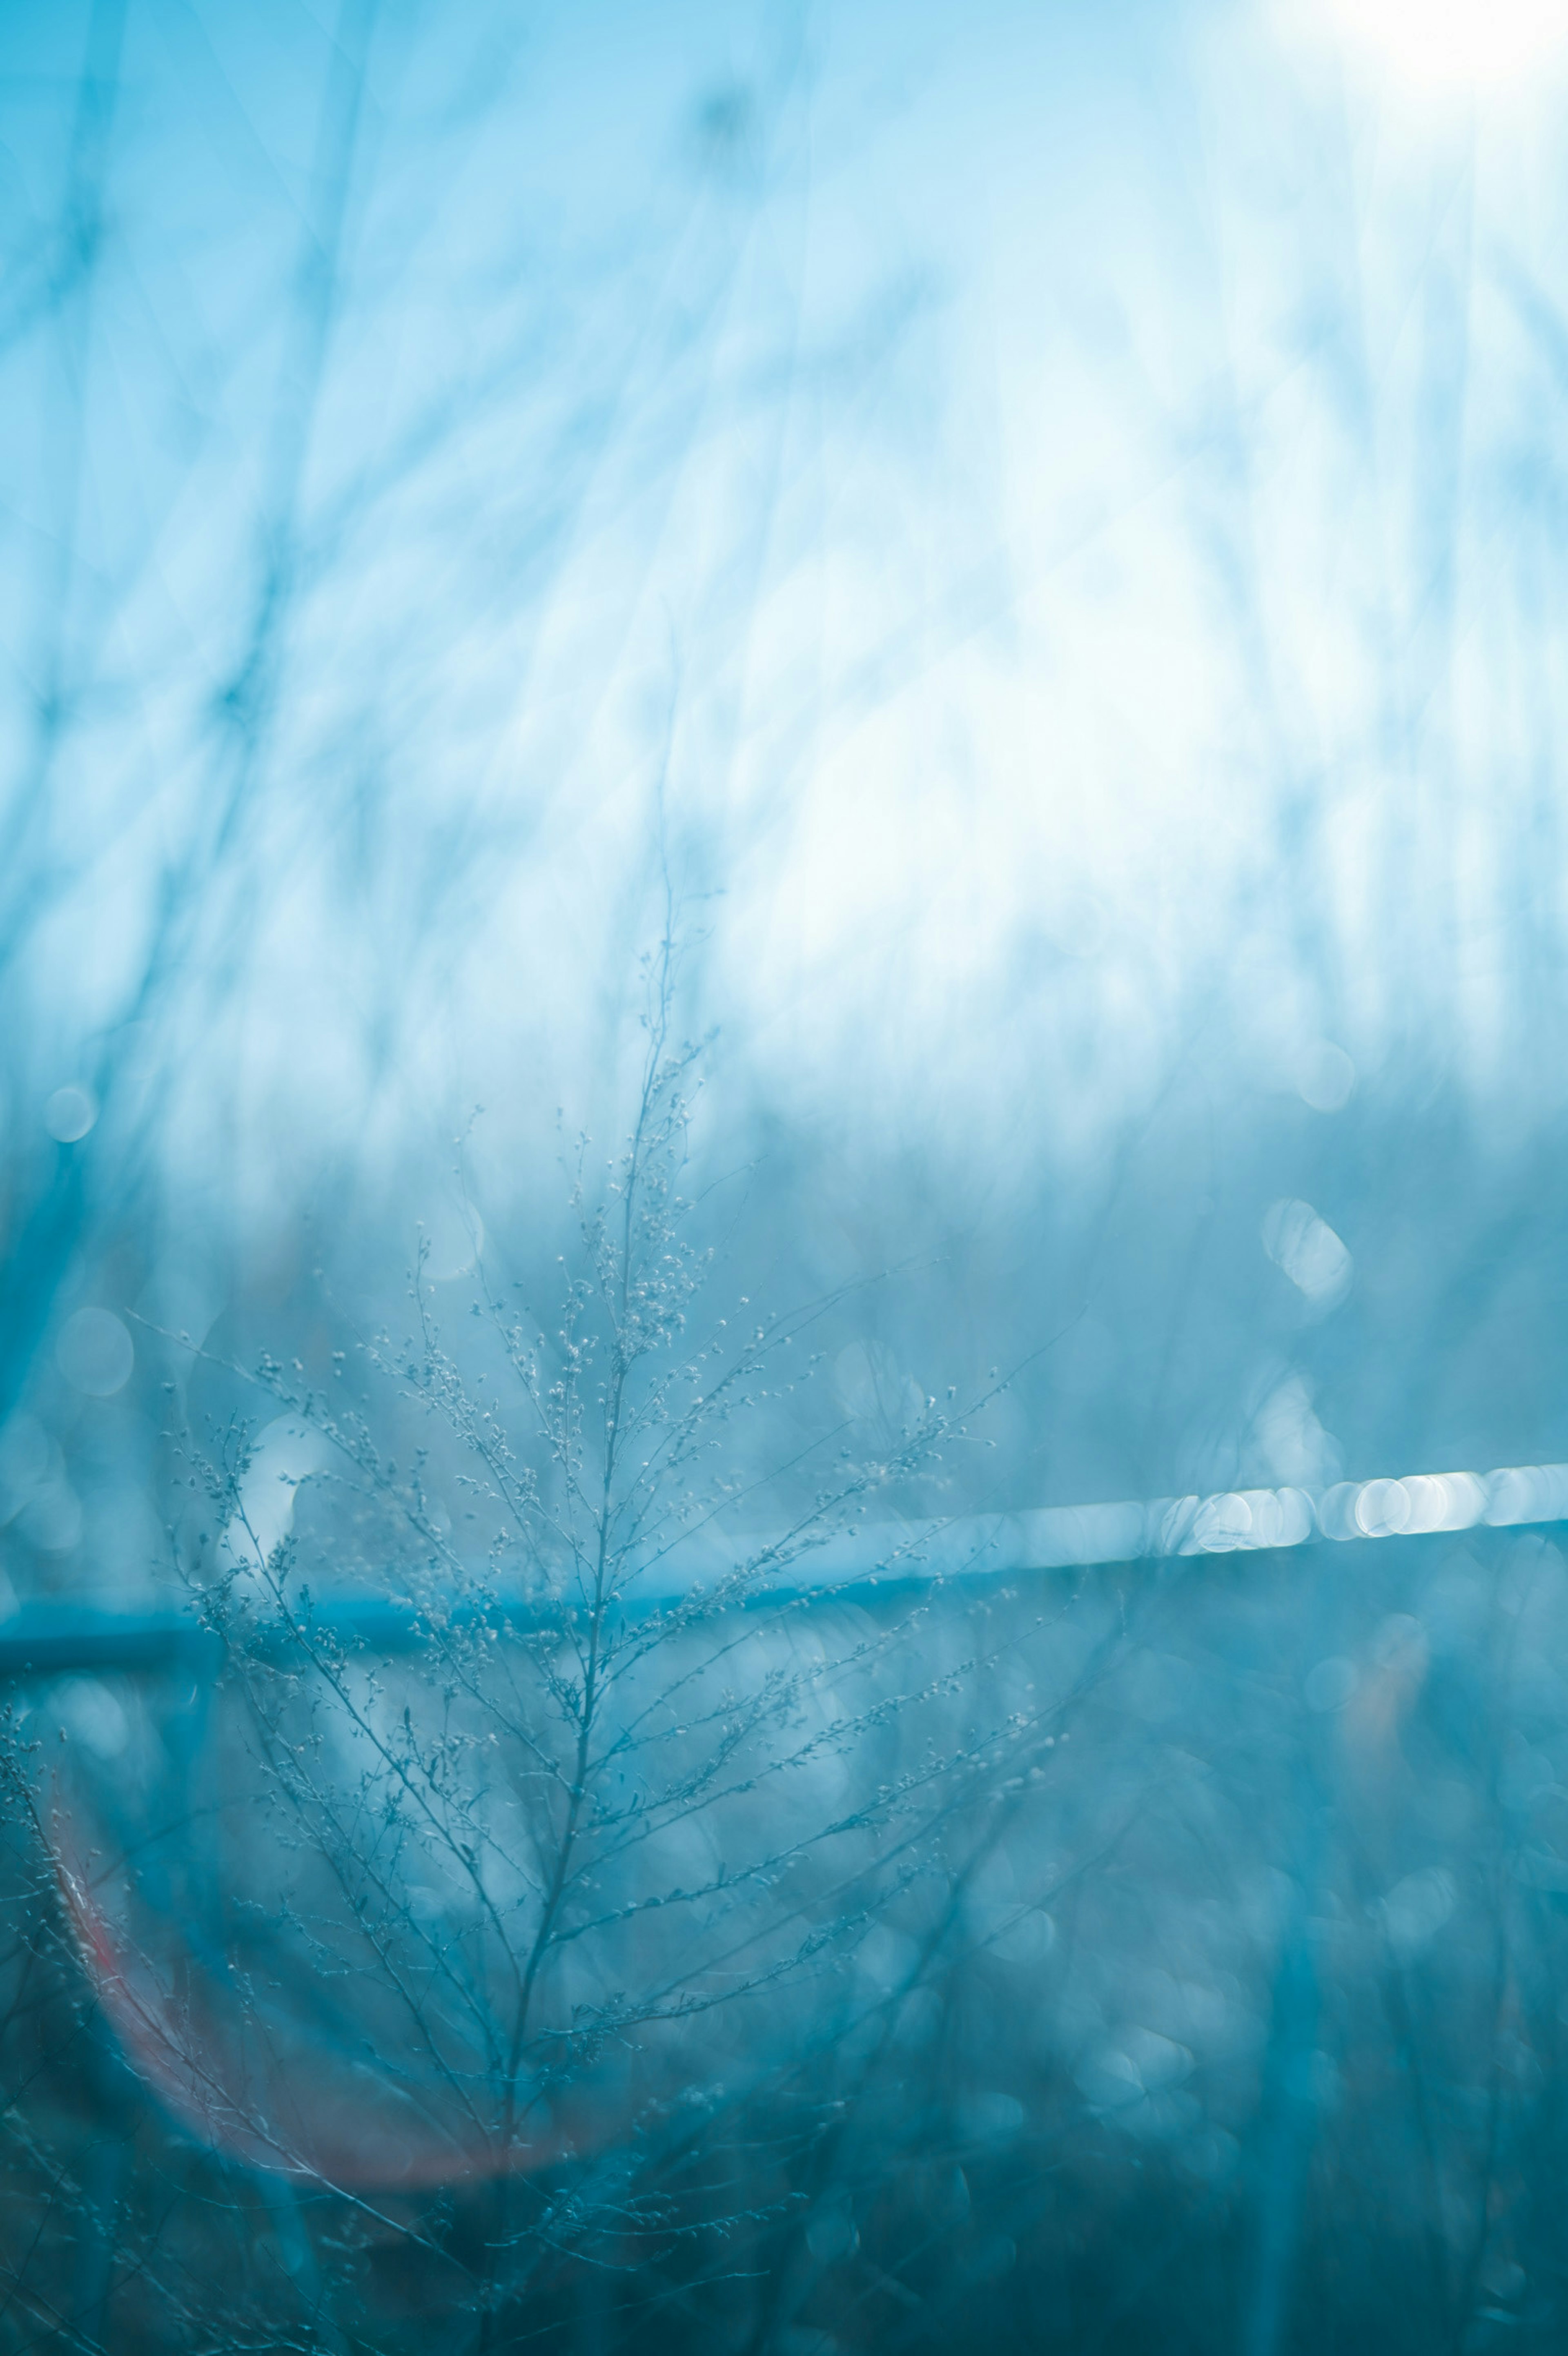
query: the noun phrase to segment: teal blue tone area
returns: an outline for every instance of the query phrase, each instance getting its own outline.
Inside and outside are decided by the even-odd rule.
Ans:
[[[1568,30],[1546,0],[1221,0],[498,5],[495,0],[0,0],[0,2356],[27,2348],[873,2356],[958,2350],[1488,2356],[1563,2346],[1568,1742]]]

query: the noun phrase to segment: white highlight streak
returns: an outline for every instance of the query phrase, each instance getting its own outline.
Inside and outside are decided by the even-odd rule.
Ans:
[[[877,1525],[832,1539],[790,1566],[790,1584],[808,1571],[812,1586],[832,1587],[912,1577],[923,1579],[1086,1568],[1114,1563],[1293,1547],[1321,1540],[1348,1541],[1568,1521],[1568,1464],[1502,1468],[1482,1475],[1462,1471],[1341,1483],[1318,1493],[1291,1487],[1032,1510],[899,1526]],[[699,1572],[685,1591],[706,1582]]]

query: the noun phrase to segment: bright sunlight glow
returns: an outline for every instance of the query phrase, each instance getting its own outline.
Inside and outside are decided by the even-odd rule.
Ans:
[[[1387,65],[1412,80],[1450,89],[1496,84],[1516,79],[1568,47],[1568,0],[1327,0],[1337,27],[1352,41],[1379,54]]]

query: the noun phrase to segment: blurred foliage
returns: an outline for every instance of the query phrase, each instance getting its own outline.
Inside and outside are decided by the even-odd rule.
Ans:
[[[89,0],[0,20],[0,1617],[102,1604],[144,1631],[139,1658],[16,1680],[5,1745],[0,2350],[689,2350],[778,2356],[929,2348],[1545,2350],[1561,2344],[1568,1576],[1553,1533],[1490,1530],[900,1590],[810,1579],[816,1540],[875,1517],[901,1569],[927,1516],[1565,1460],[1563,676],[1562,88],[1424,96],[1262,9],[565,11],[351,0],[313,16]],[[637,954],[675,903],[688,912],[680,988],[637,1030]],[[615,1141],[640,1087],[650,1210],[633,1250]],[[706,1590],[637,1601],[664,1543],[710,1543]],[[332,1632],[344,1596],[394,1617]]]

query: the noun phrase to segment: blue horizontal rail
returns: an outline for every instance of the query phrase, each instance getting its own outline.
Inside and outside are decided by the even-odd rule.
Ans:
[[[774,1607],[878,1593],[883,1598],[950,1580],[1013,1577],[1247,1551],[1281,1551],[1311,1544],[1430,1537],[1469,1529],[1539,1526],[1568,1521],[1568,1463],[1372,1479],[1314,1492],[1286,1487],[895,1524],[861,1524],[796,1553],[786,1569],[734,1583],[747,1560],[767,1559],[768,1541],[693,1540],[652,1580],[630,1581],[617,1608],[635,1615],[700,1601],[706,1591],[736,1608]],[[217,1664],[222,1640],[191,1610],[125,1611],[102,1601],[27,1602],[0,1622],[0,1678]],[[420,1649],[432,1640],[429,1612],[412,1601],[359,1594],[317,1599],[301,1621],[343,1648],[392,1654]],[[573,1611],[569,1597],[479,1601],[449,1614],[448,1624],[480,1619],[512,1633],[566,1622]],[[283,1627],[261,1636],[263,1644],[284,1650],[299,1640]]]

